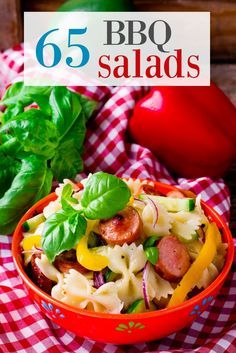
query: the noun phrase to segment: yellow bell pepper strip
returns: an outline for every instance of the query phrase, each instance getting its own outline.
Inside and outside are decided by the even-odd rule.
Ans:
[[[80,240],[77,246],[76,252],[77,260],[82,266],[92,271],[100,271],[106,267],[107,267],[108,263],[108,259],[104,256],[97,253],[96,254],[96,249],[89,249],[88,246],[88,238],[90,233],[94,227],[97,222],[98,221],[91,221],[89,220],[88,222],[85,236]]]
[[[221,242],[221,235],[215,223],[209,223],[206,233],[206,237],[205,242],[198,256],[184,276],[174,291],[170,300],[167,307],[172,307],[180,304],[184,302],[187,295],[194,287],[200,279],[204,270],[210,265],[217,251],[217,248]]]
[[[37,247],[41,247],[41,236],[37,235],[32,235],[34,236],[31,236],[24,238],[22,242],[22,246],[24,251],[28,251],[32,249],[34,247],[32,246]]]

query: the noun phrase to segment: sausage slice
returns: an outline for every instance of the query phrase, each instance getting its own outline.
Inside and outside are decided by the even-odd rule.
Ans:
[[[56,284],[42,273],[40,269],[37,265],[35,260],[37,259],[35,258],[41,258],[41,254],[40,254],[36,253],[38,254],[33,254],[31,258],[30,268],[30,272],[32,280],[45,292],[49,294],[51,294],[52,287]]]
[[[186,197],[184,195],[181,191],[177,190],[173,190],[173,191],[168,192],[166,196],[168,197],[177,198],[182,198]]]
[[[187,271],[190,266],[190,257],[187,250],[185,245],[178,240],[178,238],[172,235],[164,236],[160,241],[157,246],[159,250],[159,258],[157,263],[155,266],[156,271],[165,279],[171,281],[177,281],[181,279]]]
[[[77,262],[76,252],[74,249],[70,249],[72,250],[62,252],[62,253],[57,256],[56,257],[54,263],[53,262],[54,265],[60,272],[65,273],[69,271],[71,269],[73,269],[83,274],[87,273],[89,271]]]
[[[142,222],[138,213],[133,207],[129,206],[123,210],[119,212],[113,217],[107,220],[100,220],[99,227],[100,233],[103,239],[105,239],[108,244],[113,244],[122,245],[125,243],[129,244],[136,240],[140,235],[142,227]]]

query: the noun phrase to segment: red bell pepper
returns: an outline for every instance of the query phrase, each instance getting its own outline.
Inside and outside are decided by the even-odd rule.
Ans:
[[[229,167],[236,153],[236,109],[230,101],[216,85],[212,83],[209,87],[156,87],[151,90],[149,94],[137,103],[132,116],[129,122],[129,132],[132,139],[136,142],[148,148],[172,171],[184,177],[190,178],[204,176],[209,176],[213,178],[221,177]]]

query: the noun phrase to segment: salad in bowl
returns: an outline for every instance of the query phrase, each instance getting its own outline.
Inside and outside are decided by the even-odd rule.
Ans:
[[[222,237],[221,233],[213,218],[208,216],[202,206],[201,198],[188,191],[165,188],[152,181],[135,179],[123,179],[100,171],[77,183],[67,180],[56,189],[53,199],[20,225],[23,238],[19,244],[24,268],[28,276],[40,290],[59,302],[72,308],[100,314],[133,314],[158,312],[178,306],[193,298],[210,286],[220,273],[225,264],[228,244]]]

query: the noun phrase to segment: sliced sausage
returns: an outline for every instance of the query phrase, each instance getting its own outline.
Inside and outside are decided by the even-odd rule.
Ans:
[[[129,244],[136,240],[140,235],[142,227],[142,222],[138,213],[133,207],[129,206],[123,210],[118,213],[113,217],[107,220],[101,220],[99,224],[99,228],[102,238],[105,239],[108,244],[113,244],[122,245],[125,243]]]
[[[175,198],[183,198],[185,197],[183,193],[181,191],[177,190],[173,190],[173,191],[168,192],[166,196],[168,197]]]
[[[157,272],[165,279],[171,281],[177,281],[181,279],[187,271],[190,266],[190,257],[187,250],[186,246],[178,240],[178,238],[172,235],[164,236],[160,241],[157,246],[159,250],[159,258],[157,263],[155,266]]]
[[[31,258],[30,269],[30,274],[33,281],[36,284],[45,292],[49,294],[51,294],[51,290],[52,288],[56,283],[49,279],[42,273],[40,269],[35,262],[36,258],[41,258],[41,254],[33,254]]]
[[[65,273],[69,271],[71,269],[73,269],[83,274],[87,273],[89,271],[88,270],[78,263],[76,255],[76,250],[72,249],[68,251],[65,251],[56,257],[54,263],[53,262],[54,265],[60,272]]]
[[[196,198],[196,193],[195,195],[192,191],[188,190],[180,189],[182,190],[175,190],[168,192],[166,196],[168,197],[177,198],[186,198],[184,197],[192,198]]]

